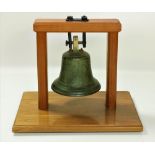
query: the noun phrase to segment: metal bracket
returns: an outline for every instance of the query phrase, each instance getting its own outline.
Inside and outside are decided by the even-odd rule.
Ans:
[[[80,21],[85,22],[89,21],[87,17],[88,16],[81,16],[81,18],[73,18],[73,16],[67,16],[66,21],[78,21],[82,22]]]
[[[66,21],[69,22],[77,21],[81,22],[85,22],[89,21],[87,17],[88,16],[83,16],[80,18],[73,18],[73,16],[67,16]],[[72,44],[73,44],[71,32],[68,32],[68,40],[66,40],[66,46],[68,46],[69,44],[69,49],[72,49]],[[82,32],[82,41],[79,41],[78,44],[82,44],[84,49],[86,46],[86,32]]]
[[[68,40],[66,40],[66,46],[70,45],[69,46],[69,48],[72,49],[72,44],[73,44],[71,32],[68,32]],[[84,31],[82,34],[82,41],[78,41],[78,44],[82,44],[84,49],[86,46],[86,34]]]

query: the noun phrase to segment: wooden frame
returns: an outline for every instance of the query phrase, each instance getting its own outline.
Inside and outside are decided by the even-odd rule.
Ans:
[[[37,19],[34,23],[33,28],[37,35],[37,55],[38,77],[38,92],[24,92],[21,102],[13,127],[12,131],[16,133],[25,132],[95,132],[128,131],[142,131],[143,127],[129,92],[125,91],[121,92],[117,91],[117,66],[118,34],[121,30],[121,25],[118,19],[92,19],[87,22],[68,22],[62,19]],[[47,64],[47,33],[54,32],[60,33],[67,32],[87,32],[108,33],[107,64],[106,92],[101,92],[101,91],[89,96],[79,98],[69,97],[65,97],[58,94],[52,92],[48,92]],[[71,108],[67,105],[71,105]]]
[[[51,32],[103,32],[107,32],[108,34],[108,41],[107,62],[107,85],[106,104],[109,109],[115,109],[116,107],[116,94],[117,72],[117,57],[118,37],[118,33],[121,29],[121,25],[118,19],[92,19],[88,21],[90,22],[66,22],[65,20],[57,19],[39,19],[35,21],[34,26],[34,30],[37,34],[37,51],[38,73],[38,82],[39,104],[39,108],[43,110],[47,110],[48,108],[48,93],[47,80],[48,82],[47,75],[47,48],[46,33]]]

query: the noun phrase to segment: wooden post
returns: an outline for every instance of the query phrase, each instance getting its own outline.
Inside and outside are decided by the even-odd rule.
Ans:
[[[39,109],[43,110],[47,110],[48,108],[48,87],[47,70],[47,39],[46,32],[37,32],[37,59],[38,75],[38,103]]]
[[[118,42],[118,32],[109,32],[108,35],[108,44],[107,61],[107,77],[106,82],[107,80],[106,97],[106,104],[107,108],[111,109],[115,109],[116,107],[116,97],[117,91],[116,93],[117,89],[117,58]]]

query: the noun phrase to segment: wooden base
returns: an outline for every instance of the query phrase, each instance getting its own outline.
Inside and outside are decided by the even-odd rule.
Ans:
[[[105,92],[99,92],[95,94],[89,96],[81,97],[68,97],[64,96],[51,92],[50,91],[48,100],[49,104],[49,108],[48,111],[38,110],[38,92],[24,92],[19,109],[13,126],[13,132],[17,133],[30,132],[113,132],[120,131],[118,132],[127,131],[142,131],[143,127],[129,92],[125,91],[118,91],[117,94],[117,104],[116,111],[111,111],[106,109],[105,104]]]

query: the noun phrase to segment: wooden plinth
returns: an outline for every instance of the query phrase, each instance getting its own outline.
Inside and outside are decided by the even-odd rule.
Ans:
[[[143,127],[129,92],[125,91],[121,91],[117,93],[117,104],[116,111],[106,110],[105,101],[105,92],[99,92],[95,94],[89,96],[81,97],[70,97],[62,96],[58,94],[51,92],[49,94],[48,103],[49,101],[48,111],[40,110],[38,108],[38,92],[24,92],[20,105],[13,127],[13,132],[17,133],[30,132],[98,132],[135,131],[142,131]]]

